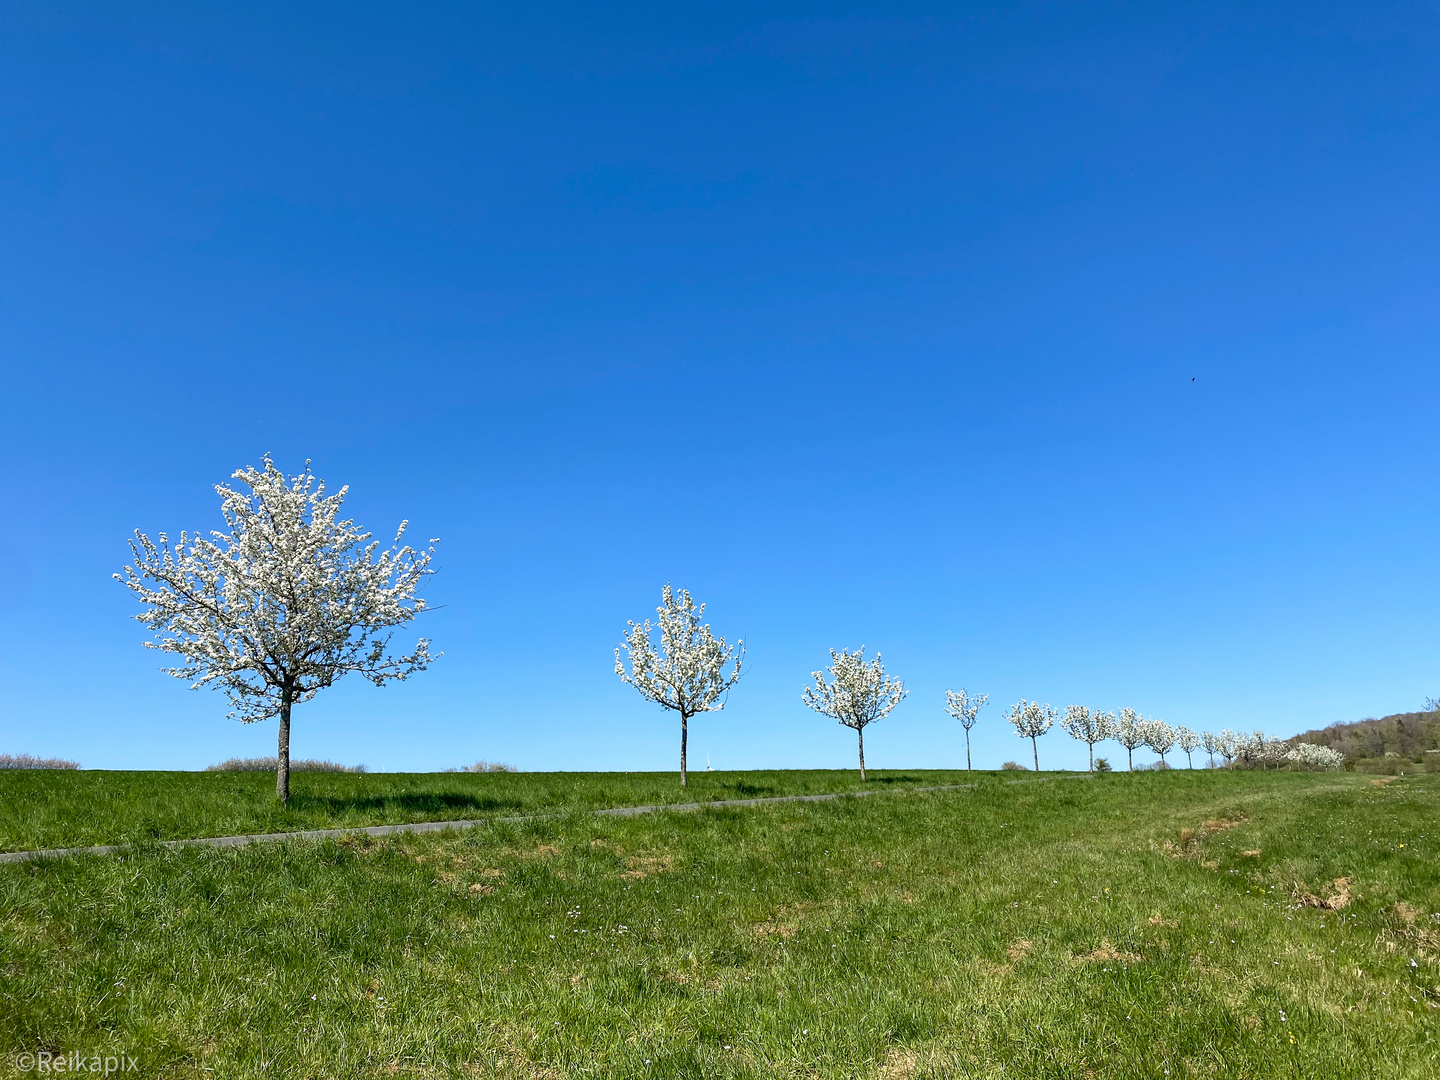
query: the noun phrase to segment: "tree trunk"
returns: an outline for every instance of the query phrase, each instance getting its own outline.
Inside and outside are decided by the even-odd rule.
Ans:
[[[283,806],[289,799],[290,753],[291,696],[288,687],[282,690],[278,740],[276,790],[277,795]]]
[[[860,776],[863,784],[866,779],[863,740],[863,728],[856,728],[858,739]]]
[[[969,731],[967,728],[966,733],[967,755],[967,772],[972,771],[970,741]]]
[[[1035,735],[1031,736],[1032,740],[1032,752],[1034,756],[1034,767],[1036,772],[1038,773],[1038,749]]]
[[[688,716],[682,711],[681,716],[680,768],[680,782],[682,787],[687,787],[687,752],[688,730]]]
[[[1133,771],[1133,749],[1128,747],[1127,746],[1128,767],[1129,771]]]
[[[1088,744],[1090,764],[1090,772],[1093,773],[1095,769],[1094,762],[1093,748],[1094,744]]]

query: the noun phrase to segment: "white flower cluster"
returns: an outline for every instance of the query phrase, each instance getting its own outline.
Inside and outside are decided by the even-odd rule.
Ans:
[[[278,715],[283,705],[306,701],[344,675],[355,671],[379,686],[425,668],[431,659],[428,640],[422,638],[411,653],[395,657],[388,652],[389,631],[425,611],[426,601],[415,594],[430,570],[435,541],[423,553],[399,544],[409,523],[402,522],[389,551],[339,513],[347,488],[329,495],[308,469],[291,481],[266,456],[262,469],[246,468],[232,474],[245,490],[216,485],[229,531],[182,535],[173,549],[165,532],[156,543],[138,530],[131,544],[134,564],[115,575],[147,606],[136,618],[158,634],[148,647],[179,654],[185,662],[167,673],[193,682],[192,688],[218,684],[231,699],[234,717],[248,723]]]

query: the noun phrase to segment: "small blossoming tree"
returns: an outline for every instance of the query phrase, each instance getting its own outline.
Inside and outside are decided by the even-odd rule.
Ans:
[[[1158,754],[1162,765],[1168,765],[1164,756],[1174,747],[1176,740],[1176,730],[1170,725],[1158,719],[1146,721],[1144,725],[1145,744]]]
[[[1113,729],[1112,737],[1127,749],[1128,770],[1133,771],[1133,751],[1146,744],[1146,733],[1143,718],[1133,709],[1126,707],[1121,710]]]
[[[967,771],[971,770],[970,730],[975,725],[978,713],[988,702],[988,694],[978,694],[969,697],[964,688],[958,692],[946,690],[947,698],[946,712],[961,723],[965,731],[967,756]]]
[[[1215,766],[1215,754],[1220,751],[1221,743],[1220,737],[1214,732],[1207,731],[1201,734],[1202,744],[1209,757],[1209,765],[1212,770]]]
[[[648,619],[642,624],[630,623],[625,642],[615,650],[615,673],[626,683],[635,687],[643,697],[679,714],[681,723],[680,742],[680,784],[687,787],[688,721],[699,713],[724,709],[726,693],[740,677],[744,653],[743,639],[730,646],[723,637],[714,636],[708,624],[702,624],[704,605],[696,605],[688,591],[682,589],[677,596],[668,582],[662,589],[662,603],[656,610],[661,645],[657,650],[651,638],[653,627]],[[630,664],[628,672],[620,650],[625,648]]]
[[[832,663],[828,669],[831,678],[827,680],[823,671],[811,672],[816,685],[804,687],[801,697],[807,706],[857,731],[860,775],[863,783],[866,779],[863,740],[863,731],[865,727],[889,714],[907,694],[902,682],[887,676],[879,653],[871,662],[864,661],[864,645],[853,652],[831,650]]]
[[[1188,767],[1193,769],[1193,753],[1201,744],[1200,735],[1187,727],[1182,725],[1176,728],[1176,743],[1187,756]]]
[[[1038,749],[1036,740],[1049,731],[1058,716],[1057,711],[1047,704],[1043,705],[1037,702],[1030,702],[1022,699],[1006,713],[1005,718],[1015,729],[1017,736],[1031,739],[1035,770],[1038,772]]]
[[[1217,736],[1218,749],[1227,767],[1231,765],[1237,753],[1240,738],[1231,729],[1223,729]]]
[[[1095,771],[1093,747],[1096,743],[1106,740],[1111,736],[1114,719],[1112,714],[1080,705],[1069,705],[1060,721],[1064,730],[1074,738],[1088,744],[1091,772]]]
[[[182,665],[167,670],[172,676],[225,690],[232,706],[231,716],[245,723],[279,717],[276,793],[283,803],[289,799],[291,710],[347,674],[356,672],[379,687],[425,669],[432,658],[425,638],[407,654],[395,655],[388,649],[393,629],[410,621],[427,607],[416,591],[430,573],[435,541],[423,552],[399,545],[408,523],[402,522],[388,551],[339,512],[348,488],[329,494],[309,469],[289,479],[266,456],[261,467],[235,471],[236,488],[216,485],[228,531],[212,531],[208,538],[183,532],[173,549],[164,532],[155,543],[138,530],[130,546],[135,563],[114,576],[132,590],[146,608],[137,618],[159,636],[146,646],[178,654]]]

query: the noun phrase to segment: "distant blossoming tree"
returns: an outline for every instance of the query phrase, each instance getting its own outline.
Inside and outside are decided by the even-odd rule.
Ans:
[[[1036,740],[1050,730],[1057,717],[1057,711],[1047,704],[1043,705],[1022,699],[1006,713],[1005,718],[1015,729],[1017,736],[1031,739],[1035,770],[1038,772],[1038,750]]]
[[[1159,719],[1145,721],[1143,726],[1145,742],[1152,750],[1158,754],[1162,765],[1169,765],[1165,760],[1166,754],[1174,747],[1176,740],[1176,731],[1172,726]]]
[[[393,629],[409,622],[427,607],[416,591],[430,573],[435,541],[424,552],[400,545],[408,523],[402,522],[388,551],[340,513],[348,487],[329,495],[309,469],[289,479],[266,456],[261,467],[236,470],[236,488],[216,485],[228,531],[212,531],[208,538],[183,532],[173,549],[165,532],[154,542],[138,530],[131,544],[134,563],[115,575],[146,605],[137,618],[159,636],[146,646],[178,654],[183,662],[167,673],[192,682],[192,688],[221,687],[232,702],[231,716],[249,724],[279,716],[276,795],[284,802],[289,796],[291,710],[346,674],[357,673],[378,686],[425,669],[432,658],[426,638],[402,656],[388,649]]]
[[[1112,737],[1127,749],[1128,770],[1133,771],[1133,751],[1145,745],[1146,739],[1145,723],[1141,716],[1133,709],[1127,707],[1122,709],[1115,723]]]
[[[1340,769],[1344,763],[1344,755],[1334,749],[1315,743],[1302,742],[1289,749],[1285,756],[1294,767],[1303,769],[1330,770]]]
[[[880,654],[867,663],[864,659],[864,645],[853,652],[831,650],[832,664],[828,667],[829,679],[824,671],[811,672],[816,685],[804,687],[801,697],[807,706],[857,731],[861,781],[866,779],[863,739],[863,728],[889,714],[907,694],[902,682],[886,675]]]
[[[1185,726],[1181,725],[1176,728],[1176,743],[1187,756],[1188,767],[1193,769],[1193,753],[1201,744],[1201,738],[1199,734]]]
[[[947,698],[946,712],[961,723],[965,731],[967,755],[967,771],[971,770],[970,730],[976,722],[978,713],[988,702],[988,694],[978,694],[969,697],[964,688],[958,692],[946,690]]]
[[[1074,738],[1088,744],[1091,773],[1095,770],[1093,749],[1095,744],[1111,737],[1114,718],[1112,714],[1098,710],[1092,710],[1082,705],[1069,705],[1061,719],[1062,728]]]
[[[1227,767],[1231,765],[1237,753],[1240,737],[1234,732],[1228,728],[1223,730],[1217,735],[1218,749]]]
[[[1207,731],[1201,734],[1202,744],[1209,757],[1209,767],[1213,769],[1215,766],[1215,754],[1220,751],[1221,743],[1220,737],[1214,732]]]
[[[619,647],[615,651],[615,673],[626,683],[635,687],[643,697],[679,714],[681,725],[680,750],[680,784],[687,787],[688,720],[700,713],[724,709],[726,693],[740,677],[744,654],[743,639],[730,646],[724,637],[716,637],[702,620],[705,605],[696,605],[688,591],[682,589],[677,596],[668,582],[662,589],[662,603],[656,610],[661,645],[657,651],[651,637],[653,627],[648,619],[642,624],[628,623],[629,629],[623,646],[630,662],[628,672]]]

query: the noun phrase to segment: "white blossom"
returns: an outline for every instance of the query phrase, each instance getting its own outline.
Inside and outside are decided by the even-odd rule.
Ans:
[[[1050,730],[1057,717],[1057,711],[1047,704],[1043,704],[1022,699],[1005,714],[1005,718],[1015,729],[1017,736],[1031,739],[1035,770],[1038,772],[1038,750],[1036,740]]]
[[[131,544],[134,563],[116,575],[147,607],[137,618],[158,636],[146,646],[180,655],[183,663],[166,671],[176,678],[192,680],[192,688],[222,687],[231,702],[231,716],[247,723],[280,717],[277,794],[288,799],[290,709],[352,671],[380,686],[426,668],[431,659],[428,640],[422,638],[410,653],[396,656],[388,650],[392,631],[427,608],[416,592],[431,570],[435,539],[424,552],[400,545],[408,523],[402,522],[388,551],[339,512],[348,488],[329,494],[309,469],[289,479],[266,456],[261,469],[243,468],[231,475],[237,486],[216,485],[228,531],[212,531],[208,537],[183,531],[174,547],[162,531],[157,544],[138,529]]]
[[[1189,767],[1193,769],[1193,752],[1201,746],[1201,736],[1190,728],[1182,725],[1175,728],[1176,742],[1182,751],[1186,753]]]
[[[1133,771],[1133,751],[1146,744],[1147,735],[1143,718],[1133,709],[1127,707],[1122,709],[1113,728],[1112,737],[1127,749],[1129,770]]]
[[[824,671],[811,672],[816,685],[804,687],[801,698],[808,707],[857,731],[861,780],[865,781],[865,767],[863,747],[863,730],[867,725],[888,715],[907,694],[902,682],[886,675],[879,652],[869,663],[864,660],[864,645],[853,652],[831,650],[832,663],[827,670],[831,677],[828,681]]]
[[[743,639],[730,646],[724,637],[716,637],[702,620],[705,604],[698,605],[684,588],[676,595],[668,582],[662,589],[662,603],[656,610],[661,643],[658,650],[651,639],[653,627],[648,619],[642,624],[628,622],[628,632],[623,645],[631,664],[628,673],[619,647],[615,651],[615,673],[626,683],[635,687],[643,697],[681,715],[680,783],[687,785],[688,720],[699,713],[723,710],[727,693],[740,677],[745,649]]]
[[[1344,766],[1344,755],[1333,749],[1316,743],[1302,742],[1289,749],[1284,757],[1298,768],[1321,770],[1337,770]]]
[[[947,690],[947,703],[944,711],[960,722],[966,733],[967,770],[971,770],[970,730],[977,721],[978,712],[988,703],[988,694],[967,695],[967,691],[963,688],[958,692]]]
[[[1094,772],[1094,745],[1111,737],[1115,717],[1111,713],[1098,710],[1093,710],[1081,705],[1068,705],[1061,721],[1062,728],[1075,739],[1087,743],[1090,760],[1090,771]]]
[[[1144,742],[1159,755],[1162,764],[1166,764],[1165,755],[1174,747],[1176,739],[1176,732],[1174,728],[1163,721],[1156,719],[1143,721]]]

